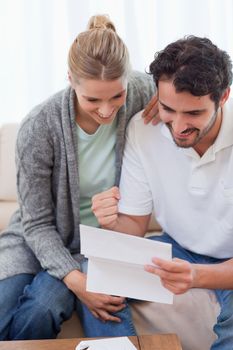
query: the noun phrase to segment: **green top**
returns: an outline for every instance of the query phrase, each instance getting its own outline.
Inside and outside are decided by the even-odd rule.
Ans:
[[[115,156],[116,134],[116,124],[117,118],[109,125],[100,125],[94,134],[88,134],[77,125],[78,151],[79,176],[80,196],[80,223],[96,227],[100,227],[97,220],[91,209],[91,205],[93,195],[104,191],[114,186],[116,169],[115,166]]]

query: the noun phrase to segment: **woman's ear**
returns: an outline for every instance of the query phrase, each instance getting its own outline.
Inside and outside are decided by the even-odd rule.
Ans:
[[[230,94],[230,87],[228,87],[224,92],[220,100],[219,105],[220,107],[224,107],[223,106],[228,99]]]
[[[73,82],[72,77],[69,71],[68,72],[68,79],[72,87],[73,89],[74,87],[74,86]]]

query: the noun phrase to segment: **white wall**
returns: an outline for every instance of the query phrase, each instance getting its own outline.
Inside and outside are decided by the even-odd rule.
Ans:
[[[233,23],[232,19],[233,7],[233,0],[109,0],[0,0],[0,46],[1,50],[0,59],[0,100],[1,104],[0,123],[7,122],[20,121],[33,106],[67,85],[67,69],[66,60],[69,47],[77,34],[85,29],[89,17],[94,14],[101,13],[107,13],[115,23],[119,34],[125,41],[130,51],[132,66],[136,69],[144,71],[152,60],[155,52],[161,49],[170,42],[189,34],[201,36],[207,36],[221,48],[228,51],[233,58]]]

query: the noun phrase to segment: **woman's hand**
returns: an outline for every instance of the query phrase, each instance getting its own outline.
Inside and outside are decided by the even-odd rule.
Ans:
[[[112,314],[124,309],[125,305],[124,301],[126,300],[122,297],[112,296],[98,293],[94,293],[86,291],[86,275],[78,270],[74,270],[64,277],[63,281],[70,290],[76,295],[79,300],[87,306],[90,311],[96,318],[101,320],[105,322],[106,321],[121,322],[120,318],[113,315]]]
[[[120,195],[119,188],[115,186],[108,190],[95,195],[92,198],[92,210],[96,217],[100,225],[101,226],[110,229],[114,229],[114,227],[117,221],[118,215],[118,204],[120,197]]]
[[[157,95],[154,95],[145,108],[143,112],[142,116],[144,119],[144,123],[147,124],[151,122],[152,122],[153,125],[157,125],[160,121],[159,115],[158,104],[158,99]]]
[[[169,261],[157,258],[153,258],[152,261],[155,265],[146,265],[145,268],[146,271],[154,274],[160,277],[161,282],[163,286],[175,294],[182,294],[186,292],[191,288],[195,287],[195,277],[196,275],[195,266],[187,261],[181,259],[175,258],[171,261]]]

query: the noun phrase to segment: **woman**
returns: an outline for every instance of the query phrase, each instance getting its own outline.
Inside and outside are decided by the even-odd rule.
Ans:
[[[86,261],[80,256],[79,223],[98,226],[97,222],[91,210],[91,199],[93,195],[113,186],[118,185],[119,181],[126,126],[130,118],[147,104],[154,93],[154,85],[150,77],[143,74],[130,72],[128,52],[126,47],[115,31],[115,27],[106,16],[96,16],[90,19],[88,30],[78,35],[70,49],[68,60],[70,86],[33,109],[22,123],[18,135],[16,147],[17,181],[20,209],[13,215],[8,228],[0,237],[0,339],[29,339],[54,338],[59,333],[62,322],[70,317],[75,308],[79,310],[86,336],[107,335],[123,335],[136,334],[131,321],[129,308],[123,298],[87,292],[85,270]]]

